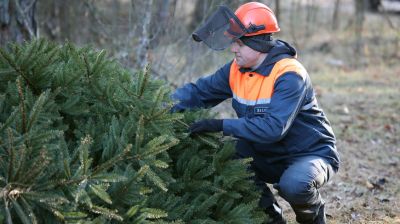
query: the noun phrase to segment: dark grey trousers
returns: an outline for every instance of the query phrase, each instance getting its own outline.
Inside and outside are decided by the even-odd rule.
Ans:
[[[296,215],[296,220],[300,223],[311,223],[317,215],[320,207],[324,203],[319,192],[319,188],[323,186],[335,173],[331,165],[322,157],[311,155],[285,159],[278,162],[270,162],[264,157],[255,154],[246,142],[239,141],[236,148],[237,152],[237,157],[242,158],[253,157],[251,168],[255,173],[255,182],[262,190],[262,196],[259,203],[262,208],[266,208],[271,207],[276,200],[266,183],[273,184],[274,188],[278,190],[278,194],[290,204]]]

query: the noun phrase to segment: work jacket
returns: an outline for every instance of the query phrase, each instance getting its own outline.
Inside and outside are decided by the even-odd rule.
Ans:
[[[242,141],[246,141],[252,148],[243,150],[253,150],[256,155],[265,157],[266,161],[272,162],[293,157],[309,155],[316,155],[327,159],[336,170],[339,166],[339,157],[335,144],[336,140],[330,124],[322,110],[318,105],[314,91],[308,73],[296,58],[296,50],[284,41],[277,40],[275,45],[271,50],[261,65],[256,69],[240,68],[234,60],[225,65],[210,76],[201,78],[195,83],[189,83],[176,90],[172,98],[179,101],[173,109],[177,111],[193,108],[210,108],[229,98],[232,98],[232,105],[237,114],[237,119],[223,119],[223,134],[235,137]]]

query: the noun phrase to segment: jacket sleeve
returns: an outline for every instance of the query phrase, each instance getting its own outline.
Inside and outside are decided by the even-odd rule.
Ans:
[[[182,111],[186,109],[199,108],[207,108],[212,107],[218,104],[228,98],[232,97],[232,92],[229,85],[229,78],[230,68],[232,61],[218,70],[213,74],[209,76],[198,79],[195,83],[189,83],[178,89],[171,95],[172,99],[179,102],[171,109],[175,112],[178,111]]]
[[[306,87],[306,83],[300,76],[293,72],[288,72],[278,78],[274,86],[274,92],[269,105],[267,113],[263,117],[257,116],[250,118],[245,117],[237,119],[225,119],[223,123],[223,129],[224,135],[231,135],[235,137],[240,138],[259,143],[271,143],[276,142],[283,138],[291,126],[301,107],[305,99]]]

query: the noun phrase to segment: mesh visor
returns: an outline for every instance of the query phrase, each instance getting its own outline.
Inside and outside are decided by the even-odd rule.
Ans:
[[[217,11],[210,16],[205,23],[198,28],[192,35],[193,39],[199,42],[203,41],[207,46],[214,50],[223,50],[227,48],[234,41],[238,39],[243,36],[246,32],[246,28],[244,26],[231,10],[225,6],[220,6]]]

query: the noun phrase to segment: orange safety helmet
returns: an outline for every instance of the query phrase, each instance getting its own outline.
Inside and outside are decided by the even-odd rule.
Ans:
[[[240,38],[265,34],[271,34],[280,31],[276,18],[272,10],[264,4],[256,2],[251,2],[244,4],[237,9],[235,13],[226,6],[221,6],[198,28],[193,32],[192,36],[195,41],[203,42],[212,49],[217,50],[222,50],[227,48],[231,43]],[[256,49],[263,53],[265,49]]]
[[[251,2],[241,5],[235,12],[235,14],[240,21],[249,31],[253,30],[255,32],[249,32],[243,35],[245,36],[253,36],[263,34],[271,33],[275,33],[280,31],[276,17],[272,10],[264,4],[257,2]],[[264,29],[261,29],[263,25]]]

